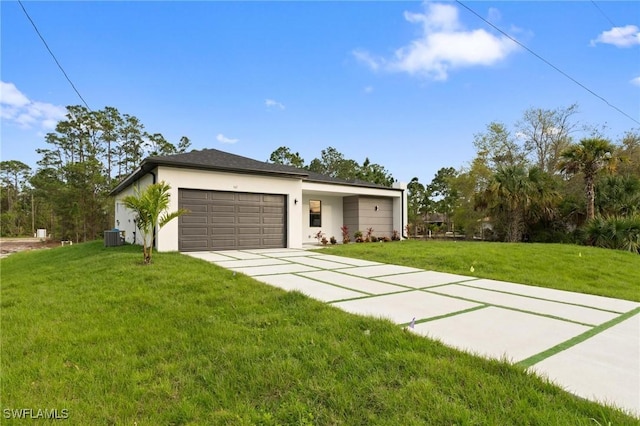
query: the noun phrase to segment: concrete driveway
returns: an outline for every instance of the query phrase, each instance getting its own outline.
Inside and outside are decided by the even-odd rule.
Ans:
[[[502,359],[528,367],[532,371],[549,379],[568,391],[581,397],[611,404],[640,417],[640,303],[622,300],[438,272],[336,256],[295,249],[257,249],[251,250],[184,253],[247,275],[265,283],[287,290],[296,290],[352,313],[386,318],[421,335],[439,340],[447,345],[482,356]]]

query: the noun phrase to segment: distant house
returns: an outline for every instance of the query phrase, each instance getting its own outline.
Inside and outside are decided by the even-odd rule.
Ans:
[[[169,223],[159,231],[155,244],[159,251],[189,251],[268,248],[301,248],[304,244],[317,242],[315,237],[320,230],[328,239],[332,236],[341,241],[341,225],[347,225],[353,238],[354,231],[373,228],[376,237],[392,236],[394,229],[401,234],[407,221],[405,188],[397,183],[394,188],[358,181],[346,181],[292,167],[263,162],[213,149],[206,149],[182,154],[145,158],[137,170],[124,179],[110,194],[115,197],[115,227],[125,232],[126,242],[141,243],[139,232],[136,228],[134,214],[123,205],[122,198],[154,182],[164,181],[171,186],[171,210],[185,208],[190,212]]]

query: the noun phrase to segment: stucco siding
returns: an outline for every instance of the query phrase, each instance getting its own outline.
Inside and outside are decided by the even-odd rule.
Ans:
[[[367,228],[373,228],[373,235],[377,237],[391,237],[393,229],[393,217],[392,200],[388,198],[376,198],[360,197],[360,222],[364,232]]]
[[[287,196],[287,206],[289,213],[287,220],[287,247],[301,247],[302,243],[301,239],[300,202],[296,206],[294,200],[302,200],[301,181],[296,179],[243,174],[163,167],[159,167],[158,172],[158,181],[163,180],[172,184],[170,211],[178,210],[178,188],[254,193],[282,194]],[[158,240],[158,251],[173,251],[178,250],[178,220],[169,223],[161,230]]]
[[[130,195],[135,195],[136,189],[141,190],[153,182],[153,178],[151,174],[148,174],[122,192],[117,195],[115,202],[115,228],[125,232],[125,242],[133,244],[142,244],[142,236],[134,224],[135,215],[132,211],[126,208],[122,202],[122,199]]]
[[[391,198],[373,197],[357,196],[345,197],[344,202],[345,207],[344,212],[344,223],[348,226],[350,235],[353,240],[354,232],[360,230],[364,235],[369,228],[373,228],[373,235],[377,237],[391,237],[394,229],[394,203],[395,199]]]
[[[203,170],[160,165],[150,173],[143,176],[116,196],[116,205],[115,226],[126,233],[126,242],[134,243],[134,231],[136,236],[135,242],[141,244],[141,237],[133,222],[133,213],[127,210],[120,200],[126,196],[134,193],[134,188],[143,188],[153,182],[165,181],[171,185],[169,211],[178,210],[180,189],[187,189],[260,194],[273,194],[285,196],[286,222],[286,247],[301,248],[303,243],[316,243],[315,236],[321,230],[328,239],[332,236],[341,241],[341,225],[346,224],[349,228],[352,237],[356,230],[366,231],[367,227],[373,227],[375,237],[391,236],[393,230],[401,231],[406,221],[406,192],[397,189],[374,188],[305,181],[296,177]],[[156,250],[161,251],[177,251],[179,247],[179,219],[170,222],[160,230],[156,239]],[[320,227],[310,227],[309,200],[320,200],[322,207],[322,223]]]
[[[303,243],[313,243],[318,241],[314,238],[320,230],[325,236],[329,240],[331,236],[335,236],[336,240],[341,241],[341,234],[340,227],[342,226],[343,214],[343,198],[339,196],[334,196],[315,194],[304,194],[302,200],[302,231]],[[310,227],[310,216],[309,201],[318,199],[321,203],[321,218],[322,222],[320,227]]]
[[[374,188],[358,186],[341,185],[306,181],[302,181],[302,190],[306,192],[313,192],[320,193],[322,192],[333,195],[339,195],[344,197],[354,195],[360,195],[386,197],[396,198],[401,199],[403,192],[399,190],[390,188]]]
[[[354,232],[359,229],[359,209],[358,196],[350,196],[343,199],[343,204],[344,208],[343,219],[344,225],[346,225],[348,229],[351,241],[354,241]]]

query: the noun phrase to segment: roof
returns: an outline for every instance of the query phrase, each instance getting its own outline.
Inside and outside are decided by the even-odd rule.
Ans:
[[[344,180],[298,168],[290,166],[264,162],[214,149],[195,150],[186,153],[163,156],[150,156],[143,160],[139,168],[130,174],[111,191],[110,195],[117,195],[140,178],[159,166],[164,166],[228,172],[235,173],[253,174],[292,178],[305,180],[313,182],[384,189],[394,189],[385,186],[359,180]]]

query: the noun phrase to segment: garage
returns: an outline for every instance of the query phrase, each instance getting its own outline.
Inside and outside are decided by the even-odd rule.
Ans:
[[[178,237],[179,251],[229,250],[236,249],[275,248],[286,248],[286,196],[281,194],[252,193],[179,189],[179,207],[190,211],[179,218]]]

